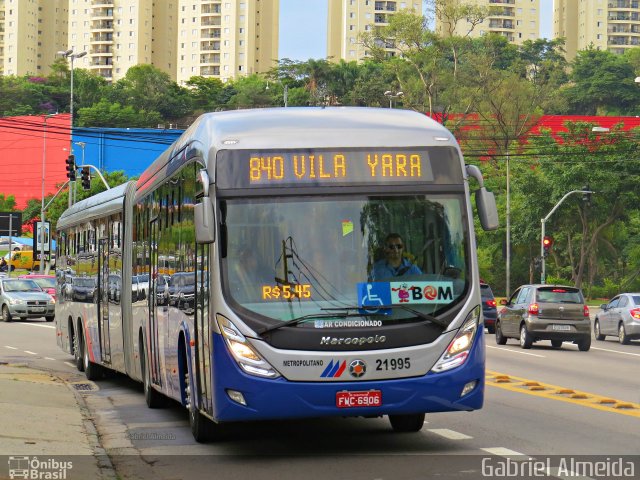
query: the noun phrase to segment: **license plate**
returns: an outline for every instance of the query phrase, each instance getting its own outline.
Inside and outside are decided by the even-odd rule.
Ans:
[[[375,390],[371,390],[369,391],[342,391],[336,393],[336,406],[339,408],[373,407],[377,407],[382,406],[382,395],[381,391]]]
[[[45,308],[43,307],[33,307],[31,310],[34,312],[44,312],[45,310]]]
[[[553,330],[560,331],[569,331],[571,330],[571,326],[569,325],[553,325],[552,328]]]

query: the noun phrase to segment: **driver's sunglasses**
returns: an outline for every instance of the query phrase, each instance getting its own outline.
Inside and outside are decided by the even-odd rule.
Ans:
[[[403,245],[401,244],[388,244],[386,247],[391,250],[399,250],[403,249]]]

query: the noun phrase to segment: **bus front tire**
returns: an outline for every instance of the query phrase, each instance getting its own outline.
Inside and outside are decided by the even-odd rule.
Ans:
[[[389,420],[394,431],[400,433],[412,433],[420,431],[424,425],[425,413],[421,413],[417,414],[397,415],[389,415]]]
[[[191,395],[192,391],[190,384],[189,374],[187,371],[184,375],[185,400],[187,405],[189,416],[189,423],[194,439],[199,443],[205,443],[211,439],[212,426],[209,420],[199,412]]]

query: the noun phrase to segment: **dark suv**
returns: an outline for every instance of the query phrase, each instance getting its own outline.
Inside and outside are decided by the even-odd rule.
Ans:
[[[495,324],[497,316],[496,300],[491,288],[488,284],[480,282],[480,287],[484,324],[490,334],[493,334],[495,330]]]
[[[580,351],[589,351],[591,343],[591,324],[588,307],[585,303],[581,290],[575,287],[552,285],[522,285],[511,296],[508,301],[500,302],[504,306],[498,314],[495,330],[496,342],[501,345],[506,344],[508,338],[519,338],[521,348],[527,349],[531,347],[533,343],[539,340],[550,340],[553,347],[557,348],[561,347],[563,341],[570,341],[577,344]]]

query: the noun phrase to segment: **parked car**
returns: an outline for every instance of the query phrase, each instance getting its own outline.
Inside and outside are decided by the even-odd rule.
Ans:
[[[50,322],[54,320],[55,310],[55,300],[47,293],[42,290],[34,280],[22,279],[0,278],[0,305],[3,321],[9,322],[16,318],[32,318],[45,317],[46,321]]]
[[[482,307],[484,320],[484,324],[487,329],[488,333],[493,334],[495,331],[495,324],[497,316],[496,300],[491,288],[488,284],[481,282],[480,284]]]
[[[31,273],[26,275],[20,275],[18,278],[30,279],[36,282],[41,288],[44,291],[56,299],[56,277],[53,275],[43,275]]]
[[[627,344],[633,339],[640,339],[640,293],[623,293],[614,297],[606,304],[601,305],[601,311],[596,315],[594,325],[594,332],[596,340],[605,340],[606,336],[617,336],[620,344]]]
[[[540,340],[550,340],[553,348],[560,348],[564,341],[570,341],[577,344],[580,351],[589,351],[591,343],[591,324],[588,307],[585,303],[583,295],[580,289],[574,287],[557,285],[522,285],[508,299],[500,302],[504,306],[498,313],[495,329],[496,342],[500,345],[506,344],[508,338],[514,338],[519,339],[521,348],[530,349],[533,343]]]

